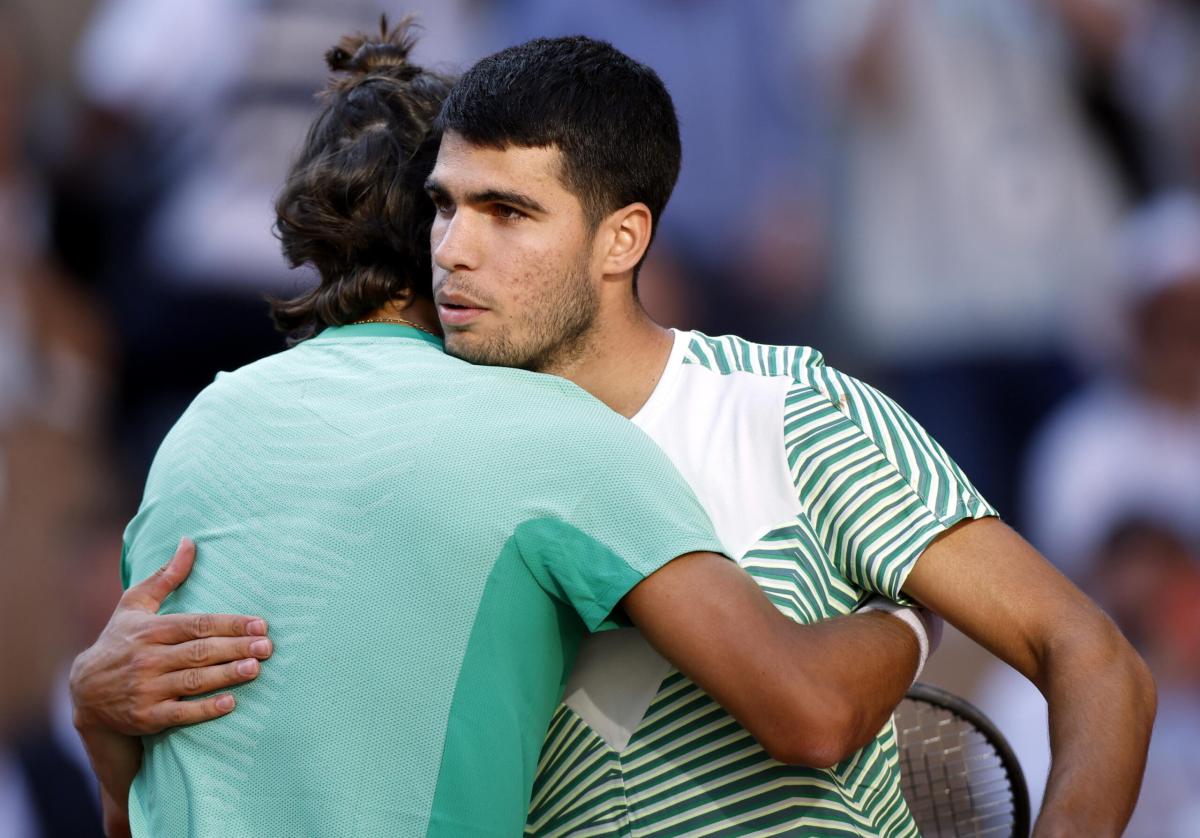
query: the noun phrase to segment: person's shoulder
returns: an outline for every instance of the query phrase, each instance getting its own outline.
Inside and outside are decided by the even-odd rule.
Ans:
[[[553,375],[512,368],[464,364],[455,381],[471,390],[477,409],[498,415],[510,414],[520,417],[527,426],[545,434],[564,432],[568,428],[584,429],[598,424],[606,425],[614,418],[625,421],[604,404],[572,381]]]
[[[683,344],[683,350],[678,356],[679,362],[686,366],[698,367],[717,375],[748,374],[763,377],[785,377],[800,381],[808,381],[814,373],[826,369],[823,354],[813,347],[801,345],[782,345],[757,343],[735,335],[710,336],[695,330],[678,332],[678,338]]]

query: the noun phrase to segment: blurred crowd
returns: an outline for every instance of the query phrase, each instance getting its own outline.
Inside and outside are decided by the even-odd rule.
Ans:
[[[0,0],[0,668],[0,838],[99,834],[85,760],[71,728],[63,681],[71,656],[95,637],[119,595],[119,540],[158,442],[186,404],[215,374],[283,348],[262,301],[312,280],[287,270],[271,231],[273,197],[303,134],[325,75],[322,54],[344,31],[372,28],[380,13],[417,12],[426,30],[415,60],[450,72],[497,48],[534,36],[581,32],[607,40],[658,70],[674,96],[683,132],[685,166],[640,285],[647,308],[665,324],[821,348],[829,362],[887,391],[936,436],[1006,518],[1106,608],[1155,669],[1161,704],[1145,789],[1130,835],[1200,835],[1200,478],[1200,4],[1197,0],[587,0],[411,0],[396,8],[355,0]],[[1006,669],[954,656],[936,672],[995,715],[1016,744],[1036,793],[1046,773],[1045,704]]]

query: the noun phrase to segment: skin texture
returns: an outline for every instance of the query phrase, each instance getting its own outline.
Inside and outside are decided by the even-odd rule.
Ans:
[[[433,289],[443,320],[445,351],[470,362],[543,371],[568,364],[587,351],[587,336],[593,328],[599,303],[586,227],[579,202],[568,191],[553,189],[557,179],[548,169],[557,152],[551,149],[521,149],[512,154],[497,151],[477,161],[464,141],[451,133],[445,140],[437,167],[426,185],[437,212],[431,237],[435,247]],[[456,322],[461,313],[453,310],[455,302],[479,309],[468,322]],[[505,189],[499,191],[487,172],[501,168]],[[536,191],[544,203],[528,197]]]

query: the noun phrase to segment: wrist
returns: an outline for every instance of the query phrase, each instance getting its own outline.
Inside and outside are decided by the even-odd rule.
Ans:
[[[913,684],[919,678],[930,655],[937,647],[940,641],[941,631],[940,619],[924,609],[916,606],[904,606],[880,596],[874,596],[863,605],[857,613],[864,613],[870,611],[878,611],[887,614],[905,624],[913,634],[918,644],[918,660],[913,679]]]
[[[83,699],[81,685],[83,674],[83,668],[82,661],[86,651],[76,658],[69,676],[69,691],[72,707],[72,722],[77,732],[82,735],[105,728],[95,713],[90,710]]]

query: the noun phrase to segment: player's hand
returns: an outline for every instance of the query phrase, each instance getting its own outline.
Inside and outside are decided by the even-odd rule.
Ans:
[[[273,651],[265,620],[252,616],[213,614],[156,614],[164,599],[186,579],[195,561],[196,549],[191,539],[183,539],[172,559],[147,579],[129,588],[123,595],[111,619],[95,643],[75,659],[70,676],[70,688],[75,710],[75,725],[81,732],[101,728],[129,735],[149,735],[174,726],[202,722],[225,715],[235,707],[232,694],[213,695],[200,700],[181,700],[186,697],[219,690],[257,678],[261,664]]]

